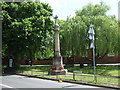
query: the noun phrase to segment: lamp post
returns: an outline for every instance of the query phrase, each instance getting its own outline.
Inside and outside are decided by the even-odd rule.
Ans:
[[[59,74],[64,75],[67,73],[67,69],[64,69],[62,57],[60,53],[60,46],[59,33],[59,27],[58,20],[58,16],[57,15],[54,17],[55,21],[55,25],[54,29],[55,35],[55,48],[53,61],[52,70],[51,68],[49,72],[48,73],[48,74],[53,75],[55,75],[59,73]]]
[[[94,39],[95,31],[94,33],[93,25],[90,25],[89,32],[88,30],[89,38],[91,41],[90,49],[91,47],[93,50],[93,59],[94,71],[94,80],[97,81],[96,75],[96,71],[95,60],[95,52]]]

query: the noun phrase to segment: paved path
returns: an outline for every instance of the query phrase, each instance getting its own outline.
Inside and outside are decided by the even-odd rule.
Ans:
[[[18,88],[18,89],[19,90],[19,88],[97,88],[99,87],[96,87],[84,85],[75,84],[62,82],[63,83],[60,83],[56,81],[46,80],[34,78],[24,77],[26,76],[11,75],[5,75],[7,76],[2,76],[2,83],[0,83],[0,86],[2,86],[2,88]]]

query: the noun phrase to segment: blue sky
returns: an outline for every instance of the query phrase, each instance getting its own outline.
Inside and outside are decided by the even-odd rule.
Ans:
[[[60,20],[61,19],[66,19],[68,15],[69,16],[75,16],[75,11],[81,9],[83,9],[81,8],[89,3],[96,4],[97,4],[101,2],[102,1],[104,2],[112,8],[107,12],[107,15],[115,15],[118,19],[118,3],[120,0],[40,0],[42,2],[48,3],[52,6],[53,12],[54,17],[56,14],[57,14]]]

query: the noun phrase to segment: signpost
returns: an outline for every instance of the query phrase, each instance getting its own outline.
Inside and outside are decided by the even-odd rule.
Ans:
[[[96,72],[95,59],[95,52],[94,39],[95,41],[94,37],[95,33],[93,27],[93,25],[90,25],[89,32],[88,30],[89,38],[91,41],[90,49],[91,47],[93,50],[93,59],[94,71],[94,80],[97,81],[96,76]]]

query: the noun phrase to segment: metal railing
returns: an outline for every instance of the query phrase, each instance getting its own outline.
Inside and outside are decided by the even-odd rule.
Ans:
[[[120,87],[120,86],[117,85],[120,83],[120,77],[106,76],[100,75],[96,75],[97,79],[97,81],[94,81],[94,75],[92,74],[85,74],[81,72],[83,71],[75,71],[68,73],[65,75],[58,75],[60,74],[54,75],[48,75],[48,71],[46,70],[37,70],[33,69],[29,70],[27,69],[23,69],[25,70],[18,70],[16,73],[24,75],[32,76],[41,77],[50,78],[59,80],[60,79],[70,81],[80,82],[85,83],[89,83],[103,85],[115,87]]]

